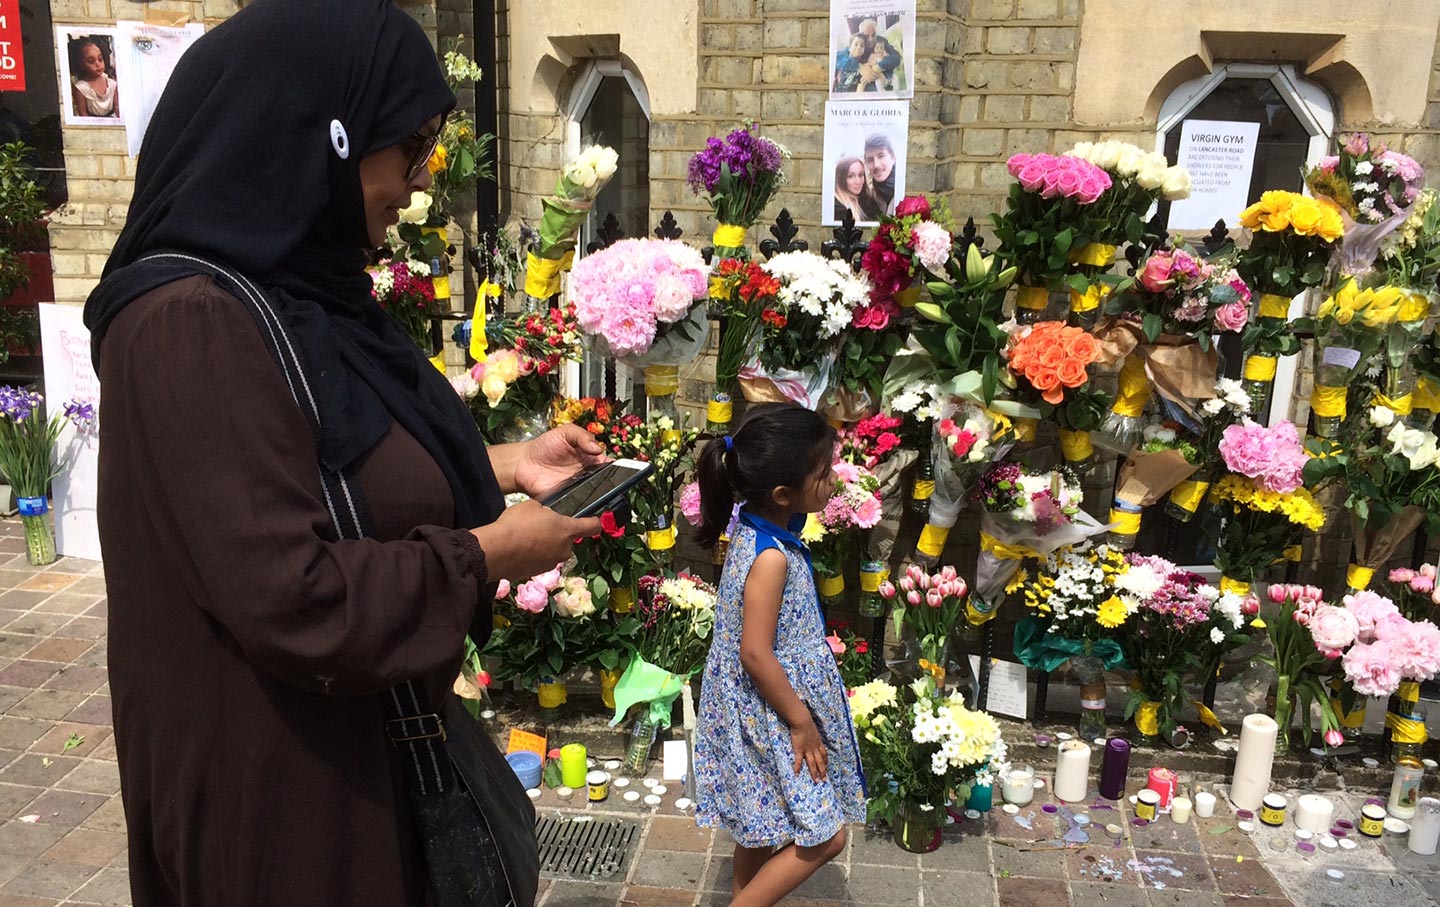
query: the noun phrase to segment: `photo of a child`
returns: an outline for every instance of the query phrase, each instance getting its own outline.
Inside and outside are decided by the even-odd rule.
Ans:
[[[914,21],[913,10],[870,11],[874,3],[856,1],[833,13],[831,22],[833,58],[830,93],[833,100],[848,97],[871,99],[912,96],[911,72],[913,64]]]
[[[70,124],[123,125],[123,121],[113,33],[94,29],[78,30],[62,27],[57,30],[57,44],[65,49],[60,55],[62,66],[62,94],[66,122]]]

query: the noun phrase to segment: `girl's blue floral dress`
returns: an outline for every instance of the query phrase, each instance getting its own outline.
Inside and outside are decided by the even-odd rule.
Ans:
[[[725,828],[742,847],[774,847],[793,842],[805,848],[829,841],[845,824],[865,821],[865,785],[843,682],[827,642],[807,549],[797,536],[803,516],[787,530],[742,510],[732,537],[720,582],[714,635],[705,670],[696,732],[695,767],[698,824]],[[740,662],[743,592],[751,567],[759,553],[774,546],[786,555],[788,570],[776,632],[775,653],[797,695],[809,706],[828,753],[827,780],[815,782],[806,766],[796,775],[789,727],[766,701]]]

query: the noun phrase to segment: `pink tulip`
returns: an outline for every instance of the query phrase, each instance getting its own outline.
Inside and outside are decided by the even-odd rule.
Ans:
[[[911,564],[907,567],[906,576],[914,583],[918,583],[920,577],[924,575],[924,571],[917,564]]]
[[[1339,729],[1330,729],[1325,732],[1324,736],[1324,740],[1328,747],[1337,747],[1343,745],[1344,741],[1344,735]]]
[[[908,592],[906,597],[908,602],[911,606],[919,606],[923,600],[923,597],[918,590],[912,590]]]
[[[1437,578],[1437,567],[1433,564],[1424,564],[1419,569],[1419,573],[1432,579]]]
[[[927,590],[931,588],[932,582],[932,578],[927,574],[922,574],[918,581],[919,588],[923,590]]]
[[[1304,586],[1304,598],[1311,601],[1318,602],[1322,600],[1324,595],[1323,590],[1316,586],[1310,585]]]
[[[1242,611],[1245,616],[1254,616],[1258,614],[1260,609],[1259,599],[1252,595],[1246,596],[1242,604]],[[1272,601],[1273,599],[1273,589],[1276,588],[1272,586]]]
[[[915,581],[908,575],[900,579],[900,587],[902,591],[909,592],[915,590],[917,587]]]
[[[1398,568],[1390,571],[1389,576],[1389,580],[1394,583],[1408,583],[1416,577],[1416,572],[1409,568]]]
[[[957,578],[958,574],[954,567],[948,565],[941,568],[939,576],[945,580],[953,580]]]
[[[1281,604],[1287,600],[1288,594],[1288,590],[1286,586],[1282,584],[1275,584],[1268,587],[1268,596],[1272,603]]]
[[[892,600],[897,597],[898,592],[894,584],[887,580],[879,586],[878,591],[881,597],[886,600]]]
[[[955,583],[956,590],[953,594],[957,597],[965,597],[968,593],[968,586],[963,578],[956,578]]]
[[[932,608],[940,608],[944,602],[944,597],[938,589],[933,588],[926,593],[926,602]]]

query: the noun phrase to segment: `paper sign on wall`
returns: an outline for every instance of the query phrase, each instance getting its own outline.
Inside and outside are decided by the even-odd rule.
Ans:
[[[1260,123],[1199,120],[1187,120],[1182,123],[1177,164],[1188,171],[1193,181],[1189,198],[1171,203],[1168,227],[1172,230],[1210,230],[1219,219],[1233,225],[1248,203]]]
[[[98,425],[82,436],[68,422],[57,443],[58,450],[69,455],[71,465],[52,482],[57,552],[62,555],[99,561],[101,557],[97,517],[98,465]],[[68,402],[91,403],[99,410],[100,385],[91,363],[90,335],[83,323],[83,308],[42,302],[39,308],[44,367],[47,418],[54,415]]]
[[[1027,671],[1023,665],[992,658],[986,702],[983,706],[985,711],[1024,720],[1028,715]],[[980,659],[978,655],[969,655],[969,660],[972,673],[978,678],[980,669]]]
[[[20,16],[18,0],[0,0],[0,91],[25,92],[26,85]]]
[[[117,49],[125,75],[127,96],[131,111],[126,120],[128,154],[138,156],[145,131],[161,96],[179,59],[204,32],[203,24],[191,24],[180,27],[153,25],[131,21],[118,22]]]

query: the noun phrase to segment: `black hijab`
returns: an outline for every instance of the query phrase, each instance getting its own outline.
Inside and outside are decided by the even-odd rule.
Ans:
[[[372,299],[359,162],[369,153],[401,142],[456,103],[420,24],[386,0],[258,0],[198,40],[179,62],[151,120],[141,149],[134,200],[101,282],[84,306],[97,370],[107,325],[128,303],[156,288],[201,271],[173,260],[139,261],[158,251],[188,253],[230,267],[262,285],[297,343],[320,411],[319,456],[328,467],[343,472],[398,422],[435,458],[453,490],[457,526],[470,528],[493,520],[504,504],[475,422],[456,392]],[[333,122],[349,137],[346,158],[332,143]]]

